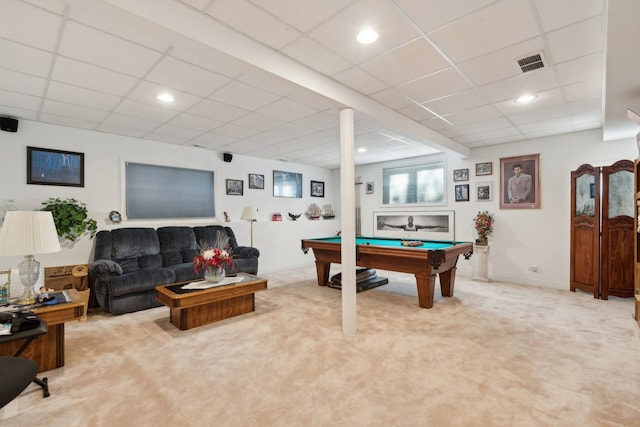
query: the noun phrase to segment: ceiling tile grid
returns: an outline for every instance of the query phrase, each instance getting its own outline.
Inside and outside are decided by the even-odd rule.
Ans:
[[[258,157],[294,160],[321,167],[339,167],[339,111],[347,100],[362,100],[374,113],[356,111],[359,123],[354,143],[368,152],[356,154],[356,163],[395,159],[442,150],[429,136],[434,130],[461,147],[470,148],[603,126],[603,107],[614,94],[605,90],[603,68],[606,55],[606,2],[598,0],[330,0],[320,2],[305,0],[138,0],[154,8],[153,14],[144,14],[124,0],[3,0],[0,4],[0,56],[10,59],[0,63],[0,115],[186,145],[200,145],[212,150],[227,150]],[[250,56],[234,57],[234,51],[208,38],[195,40],[182,33],[165,18],[179,19],[197,13],[213,27],[232,32],[220,43],[244,45],[250,39],[255,61]],[[363,25],[375,26],[381,38],[371,45],[359,45],[354,38]],[[539,52],[545,67],[523,74],[516,60]],[[297,66],[279,69],[260,61],[274,53]],[[155,97],[161,89],[171,92],[176,99],[172,105],[161,104]],[[539,97],[529,105],[515,104],[515,97],[530,91]],[[289,80],[299,66],[312,71],[308,76]],[[400,133],[392,139],[380,138],[389,127]]]

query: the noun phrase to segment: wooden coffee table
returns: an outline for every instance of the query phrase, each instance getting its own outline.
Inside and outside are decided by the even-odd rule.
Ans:
[[[180,329],[185,330],[254,311],[255,307],[255,292],[267,289],[267,280],[244,273],[237,273],[242,282],[199,290],[183,290],[182,286],[192,281],[156,287],[156,298],[170,309],[170,322]]]
[[[32,311],[48,324],[48,333],[36,338],[27,348],[22,356],[38,363],[40,372],[64,366],[65,362],[65,322],[75,320],[79,320],[84,314],[84,301],[78,292],[74,289],[65,289],[73,301],[34,309]],[[0,345],[0,355],[13,355],[20,347],[26,339],[5,343]]]

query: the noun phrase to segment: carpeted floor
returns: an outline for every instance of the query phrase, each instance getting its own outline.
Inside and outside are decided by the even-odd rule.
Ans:
[[[409,275],[378,271],[379,276],[389,277],[390,284],[358,294],[358,333],[348,337],[341,333],[340,291],[316,285],[314,269],[300,269],[268,275],[270,289],[256,294],[256,312],[182,332],[168,322],[168,308],[164,307],[118,316],[95,312],[85,321],[66,324],[66,367],[47,371],[52,397],[43,400],[39,387],[30,386],[20,397],[0,411],[1,426],[497,426],[640,426],[640,330],[633,317],[632,299],[594,300],[592,295],[501,283],[480,283],[458,276],[454,297],[442,299],[438,288],[433,309],[418,308],[414,279]]]

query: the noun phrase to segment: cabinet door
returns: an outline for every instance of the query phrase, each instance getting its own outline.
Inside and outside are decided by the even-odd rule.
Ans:
[[[572,202],[571,211],[570,278],[570,290],[574,292],[578,289],[594,294],[594,298],[599,298],[599,289],[600,247],[599,243],[600,227],[600,168],[585,164],[571,173]]]
[[[608,299],[609,295],[621,297],[632,297],[634,286],[634,235],[635,231],[634,222],[635,201],[633,161],[621,160],[608,167],[603,167],[602,217],[601,278],[601,299]]]

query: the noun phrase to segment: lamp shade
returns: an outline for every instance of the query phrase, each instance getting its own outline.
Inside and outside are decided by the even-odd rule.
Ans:
[[[61,250],[60,244],[51,212],[47,211],[8,211],[4,219],[4,222],[0,231],[0,254],[5,255],[32,255],[36,254],[57,252]]]
[[[250,221],[254,221],[258,220],[258,209],[254,207],[250,206],[248,206],[244,208],[244,209],[241,216],[241,219]]]

